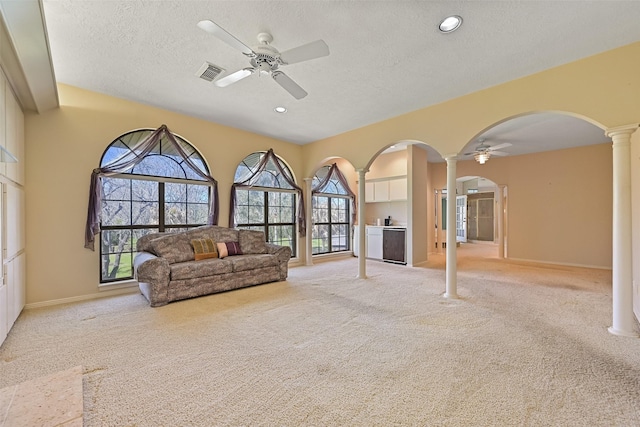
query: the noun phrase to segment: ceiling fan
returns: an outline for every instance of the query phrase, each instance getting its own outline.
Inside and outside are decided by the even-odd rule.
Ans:
[[[498,151],[499,150],[511,146],[512,144],[507,142],[500,144],[492,146],[486,144],[486,141],[483,137],[478,140],[479,143],[475,150],[471,152],[464,153],[465,156],[473,155],[477,162],[483,165],[492,155],[499,156],[505,156],[509,153]]]
[[[239,50],[248,57],[251,66],[237,71],[215,81],[214,84],[219,87],[226,87],[255,73],[260,74],[270,74],[275,81],[296,99],[301,99],[308,95],[306,91],[278,68],[278,67],[310,60],[329,55],[329,48],[323,40],[318,40],[280,53],[277,49],[270,45],[273,39],[270,33],[259,33],[257,37],[260,44],[252,49],[211,20],[202,20],[196,25],[201,29],[212,34],[232,47]]]

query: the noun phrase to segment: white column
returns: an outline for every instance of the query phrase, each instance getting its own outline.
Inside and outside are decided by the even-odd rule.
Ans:
[[[306,226],[307,232],[305,237],[306,257],[305,256],[306,265],[309,266],[313,265],[312,254],[313,229],[312,200],[312,184],[313,178],[304,178],[305,183],[306,201],[305,199],[306,221]]]
[[[444,156],[447,164],[447,219],[446,242],[446,289],[444,297],[449,298],[458,298],[457,291],[457,280],[456,221],[456,155]]]
[[[368,169],[357,169],[358,175],[358,200],[357,213],[359,232],[359,251],[358,256],[359,266],[357,278],[363,279],[367,279],[366,272],[366,235],[365,237],[366,230],[365,223],[366,219],[365,198],[365,175]]]
[[[497,217],[498,233],[498,257],[502,260],[505,256],[504,245],[505,247],[504,234],[504,185],[499,185],[496,193],[498,201],[497,206],[498,213]]]
[[[608,332],[616,335],[636,337],[633,309],[632,262],[632,222],[631,199],[631,134],[638,128],[638,124],[607,129],[606,135],[612,138],[613,144],[613,296],[613,322]]]

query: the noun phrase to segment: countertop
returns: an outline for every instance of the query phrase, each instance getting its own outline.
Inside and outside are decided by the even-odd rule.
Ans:
[[[384,226],[370,225],[366,225],[366,227],[377,228],[382,228],[380,229],[388,228],[392,228],[405,229],[408,227],[405,225],[396,225]]]

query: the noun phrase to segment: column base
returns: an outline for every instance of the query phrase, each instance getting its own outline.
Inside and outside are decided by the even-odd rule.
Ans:
[[[355,277],[358,279],[366,279],[369,278],[365,275],[361,275],[359,274]]]
[[[452,294],[445,292],[443,295],[444,298],[453,299],[459,299],[459,296],[456,294]]]
[[[609,333],[614,334],[612,335],[620,336],[636,338],[640,337],[637,332],[631,331],[625,331],[617,329],[613,327],[609,327],[608,329]]]

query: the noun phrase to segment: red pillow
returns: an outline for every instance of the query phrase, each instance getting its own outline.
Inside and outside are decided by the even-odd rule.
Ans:
[[[243,254],[240,248],[239,242],[223,242],[221,243],[217,243],[218,253],[220,259],[224,258],[228,256],[239,255]]]

